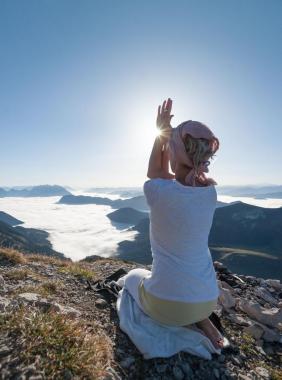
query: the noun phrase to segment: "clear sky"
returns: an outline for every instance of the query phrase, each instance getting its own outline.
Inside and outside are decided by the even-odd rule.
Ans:
[[[169,97],[173,100],[173,128],[185,120],[191,119],[205,122],[220,140],[220,148],[208,174],[221,185],[264,184],[282,184],[282,100],[282,0],[194,0],[139,0],[79,0],[0,0],[0,83],[1,173],[0,186],[55,184],[75,186],[141,186],[146,179],[148,162],[156,131],[155,122],[158,104]]]

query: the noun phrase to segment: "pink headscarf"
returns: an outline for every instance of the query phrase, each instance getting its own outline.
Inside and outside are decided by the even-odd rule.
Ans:
[[[187,175],[185,178],[185,184],[192,186],[196,186],[196,181],[201,184],[206,185],[214,184],[217,185],[217,182],[212,179],[207,177],[204,173],[209,171],[208,167],[209,161],[200,164],[198,171],[194,166],[192,159],[188,155],[185,149],[184,140],[184,135],[189,134],[195,138],[204,138],[209,140],[211,149],[213,154],[218,150],[219,146],[219,141],[210,129],[204,124],[197,121],[189,120],[182,123],[175,128],[172,128],[171,134],[168,143],[168,147],[169,155],[171,166],[172,171],[175,172],[177,164],[183,164],[189,167],[193,168]]]

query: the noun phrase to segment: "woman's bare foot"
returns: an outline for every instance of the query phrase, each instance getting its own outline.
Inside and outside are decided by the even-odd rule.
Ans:
[[[206,319],[196,323],[196,326],[202,330],[205,334],[212,342],[214,346],[216,349],[220,349],[223,348],[223,338],[219,331],[218,330],[214,325],[209,318]]]

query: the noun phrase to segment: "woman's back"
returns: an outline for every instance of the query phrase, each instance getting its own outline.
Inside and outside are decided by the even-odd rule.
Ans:
[[[144,184],[143,188],[150,210],[150,239],[153,259],[152,276],[144,281],[144,288],[152,294],[163,299],[187,302],[201,302],[215,299],[219,294],[212,260],[208,245],[208,238],[216,206],[217,196],[214,185],[202,187],[195,187],[185,186],[176,180],[157,178],[148,180]]]

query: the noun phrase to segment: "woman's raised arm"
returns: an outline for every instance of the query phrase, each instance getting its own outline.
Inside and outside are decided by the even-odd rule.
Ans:
[[[158,111],[156,123],[157,127],[160,131],[160,133],[155,139],[149,161],[147,176],[152,179],[153,178],[160,178],[171,179],[176,177],[173,174],[169,173],[169,160],[167,144],[172,128],[170,124],[171,118],[175,115],[170,115],[172,106],[172,101],[169,97],[168,100],[163,102],[162,107],[158,105]]]

